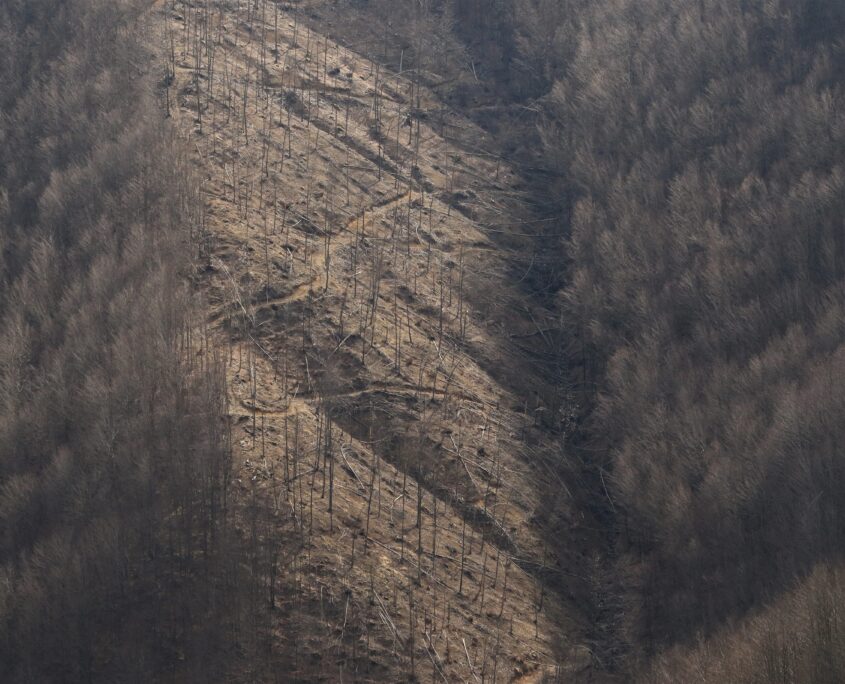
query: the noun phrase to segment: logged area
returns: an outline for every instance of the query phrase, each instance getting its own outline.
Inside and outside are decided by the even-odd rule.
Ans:
[[[323,36],[296,13],[279,7],[218,4],[212,9],[179,5],[162,18],[174,65],[170,108],[191,143],[206,199],[199,279],[211,305],[211,338],[227,359],[238,490],[260,511],[259,535],[266,536],[268,577],[278,576],[271,637],[290,660],[291,677],[360,677],[387,682],[416,674],[445,681],[536,681],[589,666],[582,607],[570,592],[590,591],[579,558],[564,566],[551,530],[572,512],[559,471],[561,416],[543,402],[555,388],[519,346],[543,336],[551,315],[522,295],[502,241],[519,242],[501,228],[517,218],[524,200],[519,177],[505,161],[483,152],[484,132],[438,100],[414,72],[397,74]]]

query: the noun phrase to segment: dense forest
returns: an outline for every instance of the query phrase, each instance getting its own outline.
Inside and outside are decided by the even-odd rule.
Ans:
[[[306,123],[307,170],[311,171],[312,87],[321,87],[334,118],[330,133],[351,147],[350,104],[330,99],[354,80],[352,67],[328,70],[329,38],[321,46],[311,27],[330,22],[335,39],[369,58],[379,183],[394,140],[382,132],[379,80],[386,71],[409,75],[407,112],[396,94],[395,168],[407,162],[407,255],[421,232],[427,189],[420,179],[420,124],[457,111],[489,133],[484,154],[520,169],[526,210],[508,250],[532,227],[530,251],[509,256],[520,300],[555,314],[556,324],[509,337],[538,337],[554,348],[541,361],[555,381],[535,393],[533,427],[560,443],[559,496],[597,525],[568,593],[590,621],[590,666],[613,682],[839,682],[845,680],[845,586],[842,561],[845,543],[845,165],[845,5],[829,0],[351,0],[306,3],[236,0],[198,5],[170,2],[167,31],[154,30],[147,2],[7,0],[0,10],[0,300],[0,679],[7,681],[305,681],[286,672],[273,644],[291,643],[272,622],[278,592],[302,590],[304,570],[280,580],[279,558],[296,545],[316,550],[312,488],[307,537],[301,475],[284,475],[296,537],[275,537],[259,518],[256,489],[235,491],[230,398],[234,352],[211,339],[202,278],[224,267],[210,253],[205,200],[190,143],[171,121],[171,108],[196,106],[193,136],[219,157],[240,217],[258,192],[264,232],[261,298],[276,311],[287,300],[272,288],[265,183],[278,163],[272,207],[276,231],[279,182],[293,146],[292,114]],[[402,520],[411,460],[428,447],[423,424],[375,439],[372,398],[367,428],[354,411],[334,407],[366,390],[357,387],[321,407],[310,487],[330,473],[328,520],[334,534],[334,447],[367,500],[364,555],[379,461],[373,448],[372,480],[363,483],[344,445],[333,447],[333,421],[369,445],[383,441],[402,453]],[[445,481],[416,485],[417,582],[407,581],[409,679],[417,680],[416,621],[424,622],[433,679],[448,680],[429,627],[438,618],[420,617],[413,596],[422,578],[424,496],[433,503],[432,572],[436,581],[438,497],[454,485]],[[292,46],[328,73],[282,92],[274,120],[269,63],[281,64],[279,22],[293,26]],[[323,240],[324,292],[330,291],[332,233],[308,222],[312,180],[296,176],[307,188],[304,215],[284,201],[286,271],[293,271],[296,248],[285,223],[306,224],[304,270],[311,238]],[[348,588],[336,647],[344,652],[340,672],[370,646],[370,623],[353,631]],[[250,305],[232,278],[242,337],[282,375]],[[570,567],[562,547],[543,541],[541,569],[532,574],[535,637],[549,569]],[[478,301],[460,242],[457,349],[469,357],[464,309]],[[383,363],[402,375],[400,300],[407,303],[407,358],[413,358],[409,286],[392,295],[396,358]],[[259,435],[265,466],[265,410],[258,430],[256,363],[249,357],[251,455]],[[250,144],[262,135],[260,188],[240,195]],[[310,308],[297,341],[309,386],[313,372],[305,346],[317,346]],[[239,41],[250,51],[243,76],[213,50]],[[544,534],[578,516],[543,497]],[[375,250],[370,313],[374,349],[383,255]],[[369,570],[369,605],[401,644]],[[459,156],[452,154],[447,210],[474,217],[453,187]],[[175,91],[178,22],[191,86]],[[348,282],[340,306],[340,332],[327,348],[326,367],[345,342]],[[444,256],[440,254],[438,355],[444,356]],[[337,258],[351,262],[358,291],[358,217],[353,240]],[[400,121],[416,139],[413,164],[400,155]],[[498,464],[480,501],[485,517],[500,480]],[[336,681],[325,654],[307,680]],[[467,513],[463,510],[458,581],[463,591]],[[216,150],[225,110],[231,159]],[[421,106],[423,85],[443,99],[439,110]],[[349,562],[327,555],[343,574],[355,569],[355,533]],[[481,607],[487,574],[486,533],[482,531]],[[241,32],[224,38],[224,8]],[[445,430],[471,482],[476,484],[451,431]],[[346,147],[345,192],[349,205],[351,165]],[[429,217],[427,271],[436,241]],[[284,418],[284,468],[288,469],[288,413]],[[297,364],[284,353],[284,385]],[[556,575],[549,596],[568,592]],[[443,417],[452,377],[444,372]],[[273,152],[271,126],[285,132]],[[469,506],[455,492],[447,506]],[[468,673],[477,674],[464,639]],[[260,105],[271,114],[255,128]],[[391,242],[396,265],[396,207]],[[568,416],[562,428],[545,415]],[[431,481],[448,469],[429,466]]]
[[[154,95],[143,3],[83,0],[60,3],[25,0],[0,4],[0,84],[0,504],[0,677],[4,682],[151,681],[179,671],[190,681],[208,681],[226,662],[240,617],[238,551],[228,522],[229,454],[222,375],[200,332],[188,280],[198,202],[195,183]]]

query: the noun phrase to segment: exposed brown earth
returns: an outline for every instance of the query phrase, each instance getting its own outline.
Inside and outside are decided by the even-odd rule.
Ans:
[[[571,504],[566,484],[557,475],[560,422],[542,402],[550,386],[524,358],[518,343],[542,338],[550,315],[525,300],[511,271],[501,229],[494,242],[487,225],[506,226],[521,202],[520,177],[502,160],[474,153],[455,140],[481,140],[484,134],[408,76],[390,72],[307,27],[287,10],[214,1],[210,8],[180,4],[162,12],[162,30],[176,65],[170,105],[202,170],[207,209],[201,286],[211,304],[210,335],[227,359],[239,505],[261,509],[262,526],[243,531],[279,539],[271,623],[284,672],[277,681],[402,681],[414,677],[436,681],[572,681],[591,666],[584,609],[575,598],[589,587],[589,579],[555,561],[567,539],[549,539],[551,517],[562,535]]]

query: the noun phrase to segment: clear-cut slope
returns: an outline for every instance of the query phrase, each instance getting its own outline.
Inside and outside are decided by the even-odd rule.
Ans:
[[[508,271],[506,255],[484,226],[505,226],[519,198],[518,179],[506,163],[450,141],[483,136],[407,75],[394,74],[316,33],[279,5],[214,2],[195,6],[180,4],[163,12],[162,33],[176,69],[167,97],[205,177],[204,271],[197,276],[212,305],[211,336],[228,360],[236,475],[245,536],[264,539],[272,552],[254,560],[266,569],[270,620],[258,628],[273,630],[288,680],[396,681],[413,675],[438,681],[539,681],[546,675],[567,681],[590,662],[575,604],[549,591],[549,578],[587,581],[556,565],[536,518],[551,488],[565,507],[568,495],[548,464],[560,455],[553,436],[558,417],[545,415],[538,392],[514,393],[504,379],[521,375],[530,388],[530,368],[520,362],[513,339],[541,335],[546,322],[521,299]]]

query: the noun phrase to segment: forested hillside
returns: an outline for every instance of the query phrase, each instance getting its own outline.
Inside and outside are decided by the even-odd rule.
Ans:
[[[545,134],[556,163],[565,165],[572,183],[571,283],[563,293],[566,310],[586,336],[586,356],[601,390],[592,424],[609,448],[630,554],[645,558],[640,577],[643,606],[637,622],[643,638],[659,643],[712,626],[770,598],[821,561],[842,551],[843,460],[839,446],[844,398],[835,379],[842,373],[845,234],[843,230],[843,48],[840,39],[845,13],[835,2],[760,3],[716,2],[678,6],[674,3],[618,3],[590,11],[567,77],[554,84],[548,100],[553,123]]]
[[[572,327],[571,357],[598,386],[587,430],[591,448],[606,455],[616,504],[620,571],[629,575],[635,599],[627,615],[629,640],[646,653],[715,628],[770,603],[821,563],[836,562],[843,550],[843,394],[845,235],[843,228],[843,154],[845,150],[843,6],[834,2],[621,2],[571,3],[560,20],[561,3],[515,2],[514,55],[505,67],[547,78],[542,138],[549,165],[563,175],[555,191],[571,238],[562,246],[571,270],[561,294],[563,317]],[[836,652],[843,636],[836,614],[843,599],[838,579],[824,593],[825,572],[812,582],[818,598],[798,603],[797,636],[763,637],[768,666],[705,676],[710,681],[838,681],[844,675]],[[779,634],[791,620],[775,617]]]
[[[8,0],[0,5],[0,458],[0,681],[222,681],[809,682],[845,681],[845,535],[845,163],[845,5],[829,0],[167,0]]]
[[[236,571],[223,572],[229,463],[222,374],[194,328],[192,297],[186,285],[191,227],[198,205],[190,171],[176,152],[180,147],[152,95],[143,4],[78,0],[62,3],[14,0],[0,4],[0,301],[0,679],[5,682],[153,681],[167,672],[188,671],[190,681],[206,681],[224,661],[219,649],[230,649],[221,637],[233,624]]]

